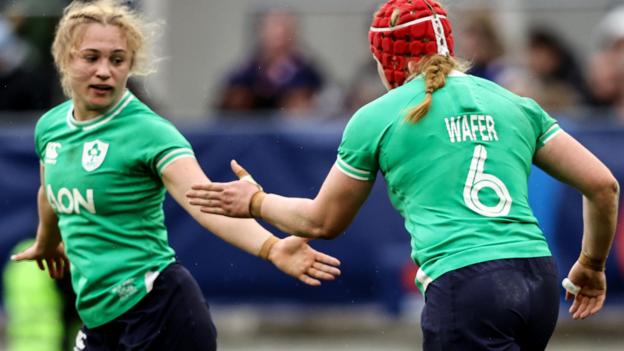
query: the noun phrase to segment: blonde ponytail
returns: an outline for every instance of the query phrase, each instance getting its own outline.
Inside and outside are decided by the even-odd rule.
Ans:
[[[458,63],[453,57],[438,55],[432,55],[432,56],[421,61],[415,74],[422,73],[425,79],[425,99],[418,105],[410,110],[406,116],[405,121],[414,124],[421,120],[429,111],[432,101],[432,96],[435,91],[445,86],[446,81],[446,77],[453,69],[460,68]]]

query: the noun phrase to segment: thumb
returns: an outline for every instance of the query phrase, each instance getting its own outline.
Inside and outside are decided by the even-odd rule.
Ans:
[[[30,259],[29,255],[25,252],[19,252],[21,253],[14,254],[9,258],[13,261],[19,261],[28,260]]]
[[[233,172],[237,175],[239,179],[241,179],[246,176],[250,176],[249,172],[248,172],[235,160],[231,160],[231,168]]]

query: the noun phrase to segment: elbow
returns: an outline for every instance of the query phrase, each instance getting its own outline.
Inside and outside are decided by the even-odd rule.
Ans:
[[[611,176],[596,184],[590,194],[587,195],[588,198],[596,201],[609,203],[617,201],[619,197],[620,187],[618,182],[616,178]]]
[[[326,225],[320,224],[322,225],[317,225],[311,226],[305,231],[304,236],[309,237],[316,239],[330,240],[334,239],[339,236],[342,232],[341,228]]]

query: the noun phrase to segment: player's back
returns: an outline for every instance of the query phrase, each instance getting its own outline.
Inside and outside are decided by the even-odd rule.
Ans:
[[[446,79],[446,85],[434,93],[430,111],[416,124],[405,122],[405,116],[424,99],[424,80],[420,76],[365,107],[353,118],[361,118],[360,126],[368,125],[378,135],[377,161],[386,181],[392,203],[406,219],[406,227],[412,237],[412,256],[432,279],[447,271],[478,262],[500,258],[550,256],[542,233],[528,203],[527,181],[533,157],[537,149],[560,128],[534,101],[513,94],[493,83],[476,77],[455,72]]]

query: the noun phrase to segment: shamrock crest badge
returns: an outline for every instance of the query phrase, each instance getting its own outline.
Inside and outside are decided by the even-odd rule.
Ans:
[[[83,169],[89,172],[93,171],[100,167],[104,160],[106,156],[109,144],[103,142],[99,140],[94,141],[85,143],[83,148],[82,161],[82,165]]]

